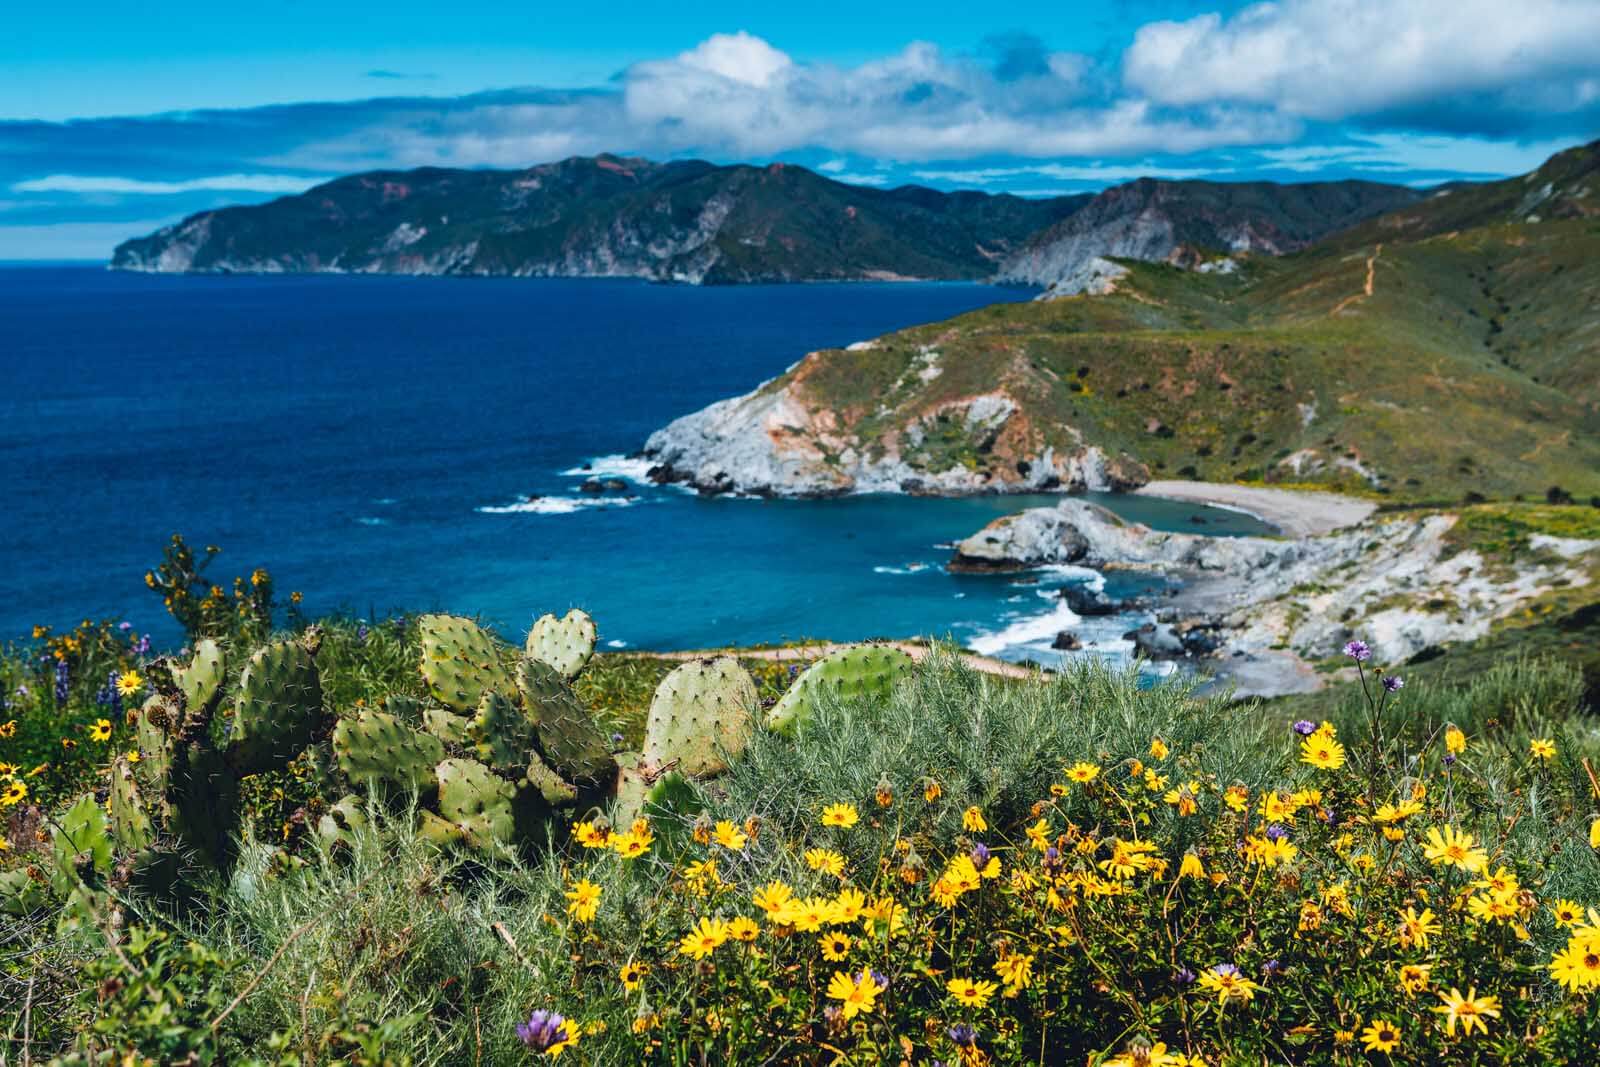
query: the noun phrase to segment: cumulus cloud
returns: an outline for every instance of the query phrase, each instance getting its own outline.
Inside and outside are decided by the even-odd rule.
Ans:
[[[1141,26],[1123,57],[1124,88],[1161,105],[1182,107],[1221,103],[1265,106],[1285,115],[1330,121],[1403,110],[1410,122],[1450,126],[1463,121],[1458,109],[1472,108],[1484,122],[1483,110],[1576,112],[1594,104],[1593,80],[1600,74],[1600,4],[1587,0],[1286,0],[1249,6],[1228,19],[1210,13],[1181,21],[1159,21]]]

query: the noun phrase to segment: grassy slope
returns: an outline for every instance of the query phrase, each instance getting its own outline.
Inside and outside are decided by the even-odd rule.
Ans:
[[[1167,266],[1131,263],[1115,294],[994,308],[888,336],[876,349],[827,353],[806,364],[803,394],[811,404],[843,412],[866,445],[944,405],[1002,386],[1019,402],[1037,442],[1070,446],[1075,436],[1147,463],[1153,474],[1219,480],[1295,480],[1369,489],[1361,473],[1334,460],[1355,461],[1374,473],[1379,491],[1411,501],[1458,499],[1469,490],[1497,498],[1541,493],[1553,483],[1585,496],[1600,492],[1600,389],[1595,348],[1600,342],[1600,223],[1574,220],[1498,227],[1411,244],[1315,250],[1277,260],[1254,259],[1236,276],[1189,274]],[[964,446],[954,421],[955,441],[932,435],[946,450],[923,457],[928,467],[1005,461]],[[926,383],[914,374],[919,354],[930,348],[939,351],[942,374]],[[1304,449],[1314,450],[1323,469],[1296,475],[1281,461]],[[1373,258],[1373,296],[1364,296],[1368,261]]]

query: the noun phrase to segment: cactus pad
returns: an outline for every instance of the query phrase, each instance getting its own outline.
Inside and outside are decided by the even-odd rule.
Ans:
[[[572,609],[559,619],[552,614],[544,614],[534,624],[528,636],[525,648],[527,655],[551,666],[569,681],[578,674],[593,655],[597,633],[594,621],[588,614],[578,609]]]
[[[788,735],[812,718],[819,699],[825,694],[836,700],[884,699],[890,694],[897,679],[909,671],[913,663],[910,656],[898,649],[880,645],[860,645],[832,653],[815,662],[792,683],[789,689],[771,710],[767,720],[768,728]]]
[[[577,790],[547,766],[537,752],[533,752],[530,757],[523,783],[535,789],[549,807],[561,807],[573,803],[577,797]]]
[[[665,677],[656,690],[649,710],[643,757],[660,768],[674,764],[679,772],[694,778],[715,775],[727,770],[725,754],[739,755],[755,726],[750,711],[758,705],[756,683],[739,663],[729,656],[683,663]]]
[[[285,641],[262,647],[252,655],[241,676],[229,757],[242,775],[281,769],[311,743],[323,726],[321,682],[312,656],[299,642]]]
[[[174,663],[170,669],[174,680],[184,695],[187,708],[200,708],[210,703],[220,690],[225,679],[226,661],[222,650],[214,640],[204,639],[196,643],[194,654],[188,666],[184,667]]]
[[[353,843],[353,834],[368,827],[368,821],[359,797],[352,794],[345,796],[331,806],[318,820],[317,835],[325,845],[343,844],[348,845]]]
[[[510,841],[515,827],[513,807],[516,791],[512,784],[494,775],[488,768],[473,760],[447,759],[437,765],[436,772],[439,783],[439,812],[441,817],[461,831],[469,845],[481,849],[491,849]]]
[[[433,696],[451,708],[468,713],[474,712],[486,691],[494,691],[509,695],[515,691],[511,679],[500,662],[498,644],[491,634],[470,620],[448,615],[432,614],[419,617],[417,621],[421,633],[422,655],[421,671]]]
[[[126,849],[142,849],[152,842],[152,821],[146,809],[132,768],[125,757],[117,757],[111,766],[109,807],[112,829],[117,843]]]
[[[383,784],[402,789],[430,790],[436,783],[434,767],[444,756],[443,744],[435,737],[413,729],[391,716],[382,712],[366,711],[354,719],[342,719],[334,730],[333,745],[341,770],[352,782],[372,785]]]
[[[427,731],[444,743],[454,745],[468,745],[472,743],[470,732],[473,719],[442,708],[426,708],[422,713],[422,724]]]
[[[529,717],[534,721],[540,745],[549,763],[568,781],[582,786],[609,779],[615,767],[608,738],[558,671],[541,660],[524,658],[517,669],[517,683],[522,692]]]
[[[480,760],[498,771],[520,770],[528,764],[529,754],[534,750],[534,727],[518,703],[498,693],[490,692],[484,694],[476,716],[467,722],[466,733]]]
[[[141,780],[158,792],[164,792],[168,785],[174,738],[182,713],[171,700],[156,693],[147,699],[135,715],[135,729],[140,761],[137,767],[137,773]]]
[[[167,793],[171,807],[169,829],[215,868],[224,869],[232,862],[235,844],[234,838],[239,822],[239,784],[233,769],[217,750],[204,743],[194,742],[175,748]]]

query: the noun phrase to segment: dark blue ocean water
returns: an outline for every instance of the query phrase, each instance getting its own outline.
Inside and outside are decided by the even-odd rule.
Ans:
[[[579,605],[596,615],[604,642],[635,647],[690,647],[810,636],[949,635],[1013,655],[1028,654],[1065,622],[1051,588],[1085,575],[1047,574],[1039,585],[944,574],[945,543],[1034,500],[861,498],[821,502],[710,500],[636,483],[626,504],[597,505],[577,491],[579,465],[639,475],[622,457],[665,421],[777,374],[803,354],[1030,293],[974,285],[888,284],[684,288],[627,282],[333,277],[168,277],[119,274],[88,267],[0,268],[0,640],[21,636],[35,621],[68,626],[84,616],[124,618],[166,640],[177,635],[140,579],[172,532],[225,548],[216,568],[224,577],[266,565],[282,590],[303,589],[309,614],[342,608],[363,616],[434,609],[482,614],[514,635],[539,613]],[[1115,505],[1155,524],[1184,524],[1195,507],[1132,499]],[[1250,519],[1214,512],[1208,532],[1258,529]],[[1109,642],[1125,620],[1102,621]]]

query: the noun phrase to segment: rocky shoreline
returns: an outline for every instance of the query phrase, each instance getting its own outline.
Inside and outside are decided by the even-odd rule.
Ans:
[[[1515,567],[1501,566],[1448,537],[1459,517],[1448,512],[1366,517],[1326,533],[1295,538],[1221,537],[1151,530],[1086,501],[1067,499],[1054,507],[1029,509],[997,520],[957,544],[950,566],[961,571],[1002,571],[1065,564],[1104,570],[1135,569],[1161,573],[1180,583],[1175,594],[1157,610],[1157,621],[1127,635],[1147,658],[1187,660],[1241,697],[1268,697],[1321,689],[1324,677],[1313,665],[1334,659],[1343,643],[1358,636],[1371,643],[1382,663],[1401,664],[1440,645],[1484,637],[1493,625],[1554,588],[1586,585],[1600,559],[1600,541],[1535,536],[1530,557]]]

